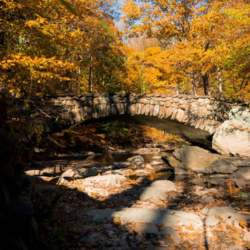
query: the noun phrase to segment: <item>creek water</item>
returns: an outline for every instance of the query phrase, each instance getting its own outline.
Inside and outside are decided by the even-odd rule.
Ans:
[[[121,162],[125,161],[129,158],[136,155],[141,155],[144,159],[145,163],[149,163],[154,160],[157,161],[161,161],[164,165],[164,163],[161,159],[162,156],[165,156],[173,154],[170,152],[159,152],[151,154],[135,154],[131,152],[126,152],[128,153],[124,153],[106,154],[99,154],[92,157],[91,160],[92,160],[106,164],[109,164],[113,162]]]
[[[174,134],[179,136],[188,141],[193,145],[197,145],[207,149],[211,149],[211,135],[207,132],[195,128],[188,125],[183,124],[179,122],[166,119],[160,119],[155,117],[141,116],[133,116],[123,115],[121,116],[115,116],[108,118],[101,118],[94,121],[97,122],[108,122],[112,121],[133,122],[140,124],[151,126],[161,130],[167,133]],[[93,160],[107,164],[114,162],[121,162],[134,155],[132,152],[130,152],[123,154],[111,154],[97,155],[93,157]],[[159,152],[161,153],[145,154],[140,155],[144,158],[146,163],[150,163],[154,157],[159,157],[169,155],[172,153],[170,152]]]
[[[191,145],[196,145],[206,149],[211,150],[211,135],[206,132],[178,122],[152,117],[134,116],[120,116],[118,117],[114,117],[107,119],[101,119],[102,123],[103,120],[108,121],[117,120],[125,122],[128,121],[130,122],[133,121],[137,123],[151,126],[169,133],[175,134],[180,136],[191,143]],[[172,152],[158,152],[150,154],[133,154],[131,151],[126,153],[121,153],[109,154],[97,155],[93,156],[92,160],[106,164],[109,164],[113,162],[122,162],[135,155],[141,155],[144,159],[146,163],[152,163],[152,161],[162,162],[162,165],[159,169],[154,175],[148,176],[144,176],[145,179],[149,179],[150,181],[161,180],[170,180],[174,182],[182,181],[186,186],[192,186],[196,185],[192,182],[194,178],[187,176],[176,176],[173,171],[169,167],[161,158],[163,156],[172,155]],[[230,197],[230,204],[235,207],[242,207],[245,211],[245,209],[250,210],[250,191],[246,189],[242,189],[237,194],[227,193]],[[209,179],[214,178],[208,175],[204,175],[199,177],[199,184],[205,188],[210,188],[214,187],[219,190],[220,186],[213,185],[209,184]],[[131,179],[136,179],[140,176],[130,176]],[[226,175],[225,178],[226,181]]]
[[[175,134],[192,143],[192,145],[198,145],[204,148],[212,149],[211,148],[211,141],[212,137],[208,132],[200,130],[201,129],[196,129],[193,127],[179,122],[166,119],[160,119],[155,117],[139,116],[132,116],[130,119],[137,123],[147,125],[165,131],[166,133]]]

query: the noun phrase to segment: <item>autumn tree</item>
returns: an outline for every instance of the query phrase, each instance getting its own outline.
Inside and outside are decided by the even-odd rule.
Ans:
[[[145,0],[137,1],[127,0],[123,6],[124,20],[126,24],[125,34],[129,37],[139,37],[146,33],[147,38],[153,38],[157,39],[162,50],[158,56],[154,58],[150,65],[156,68],[159,68],[157,61],[163,64],[162,68],[164,72],[165,82],[168,84],[167,89],[171,89],[175,86],[177,94],[180,92],[198,94],[202,94],[202,88],[204,94],[210,94],[229,97],[241,96],[241,98],[248,93],[249,71],[248,57],[249,45],[249,2],[241,0],[234,1],[214,0],[207,1],[191,0],[173,0],[169,1],[161,0]]]
[[[30,0],[0,0],[1,21],[0,36],[1,47],[0,50],[0,80],[1,88],[6,88],[16,92],[22,92],[30,95],[40,93],[42,94],[66,92],[109,91],[108,85],[119,84],[122,68],[123,61],[121,59],[123,56],[119,46],[120,42],[116,35],[117,30],[114,25],[113,16],[113,0],[97,1],[75,0],[69,2],[69,5],[76,13],[68,11],[62,3],[67,1],[40,0],[36,1]],[[105,31],[105,24],[113,33]],[[109,75],[112,74],[113,78]]]

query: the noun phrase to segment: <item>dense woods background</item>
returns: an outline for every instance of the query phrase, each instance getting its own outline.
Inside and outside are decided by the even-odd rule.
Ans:
[[[17,96],[23,96],[68,93],[105,92],[167,93],[209,95],[245,100],[249,98],[250,90],[250,4],[248,0],[204,0],[126,0],[119,2],[112,0],[76,0],[72,1],[48,0],[0,0],[0,88],[8,91]],[[118,17],[124,24],[125,28],[121,31],[117,27]]]

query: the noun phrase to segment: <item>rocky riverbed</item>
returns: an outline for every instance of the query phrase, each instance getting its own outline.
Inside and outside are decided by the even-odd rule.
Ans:
[[[51,217],[43,216],[39,224],[47,237],[51,237],[55,231],[59,232],[49,239],[40,239],[41,244],[53,244],[62,249],[113,249],[117,250],[138,249],[250,249],[250,204],[249,200],[250,194],[250,158],[221,156],[197,147],[185,146],[177,149],[172,153],[164,153],[165,157],[158,149],[143,148],[133,153],[134,155],[121,162],[113,162],[103,163],[95,161],[95,154],[90,152],[76,155],[58,155],[56,159],[45,161],[32,161],[31,170],[27,170],[26,174],[30,175],[33,185],[34,203],[38,204],[37,199],[41,199],[36,211],[46,214]],[[144,156],[151,155],[151,159]]]

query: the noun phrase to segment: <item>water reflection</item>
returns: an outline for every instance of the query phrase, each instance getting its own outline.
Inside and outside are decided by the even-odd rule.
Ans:
[[[118,115],[120,116],[115,116],[103,118],[95,119],[95,122],[102,122],[115,121],[130,122],[132,121],[136,123],[149,126],[154,127],[161,130],[167,132],[165,133],[175,134],[190,142],[194,145],[198,145],[205,148],[211,149],[211,144],[212,136],[207,132],[199,129],[195,129],[194,127],[175,121],[166,119],[162,119],[154,117],[146,116],[136,116],[122,115]],[[87,124],[93,122],[93,120],[91,120],[83,123],[83,124]]]
[[[132,116],[131,119],[132,120],[141,124],[151,126],[164,131],[167,133],[174,134],[178,135],[182,137],[186,140],[191,142],[191,143],[196,145],[200,145],[203,147],[207,148],[211,147],[211,135],[207,132],[195,128],[188,125],[183,124],[176,121],[169,120],[165,119],[160,119],[155,117],[139,116]]]
[[[123,162],[127,160],[129,158],[139,154],[134,154],[130,152],[126,153],[124,153],[118,154],[119,153],[113,154],[100,154],[92,156],[90,159],[95,161],[100,162],[104,164],[109,164],[115,162]],[[157,153],[149,154],[140,154],[144,159],[145,163],[150,163],[153,161],[162,162],[163,165],[164,163],[161,159],[162,156],[166,156],[169,155],[170,157],[171,153],[169,152],[155,152]],[[158,158],[159,156],[159,159],[156,159],[156,157]]]

